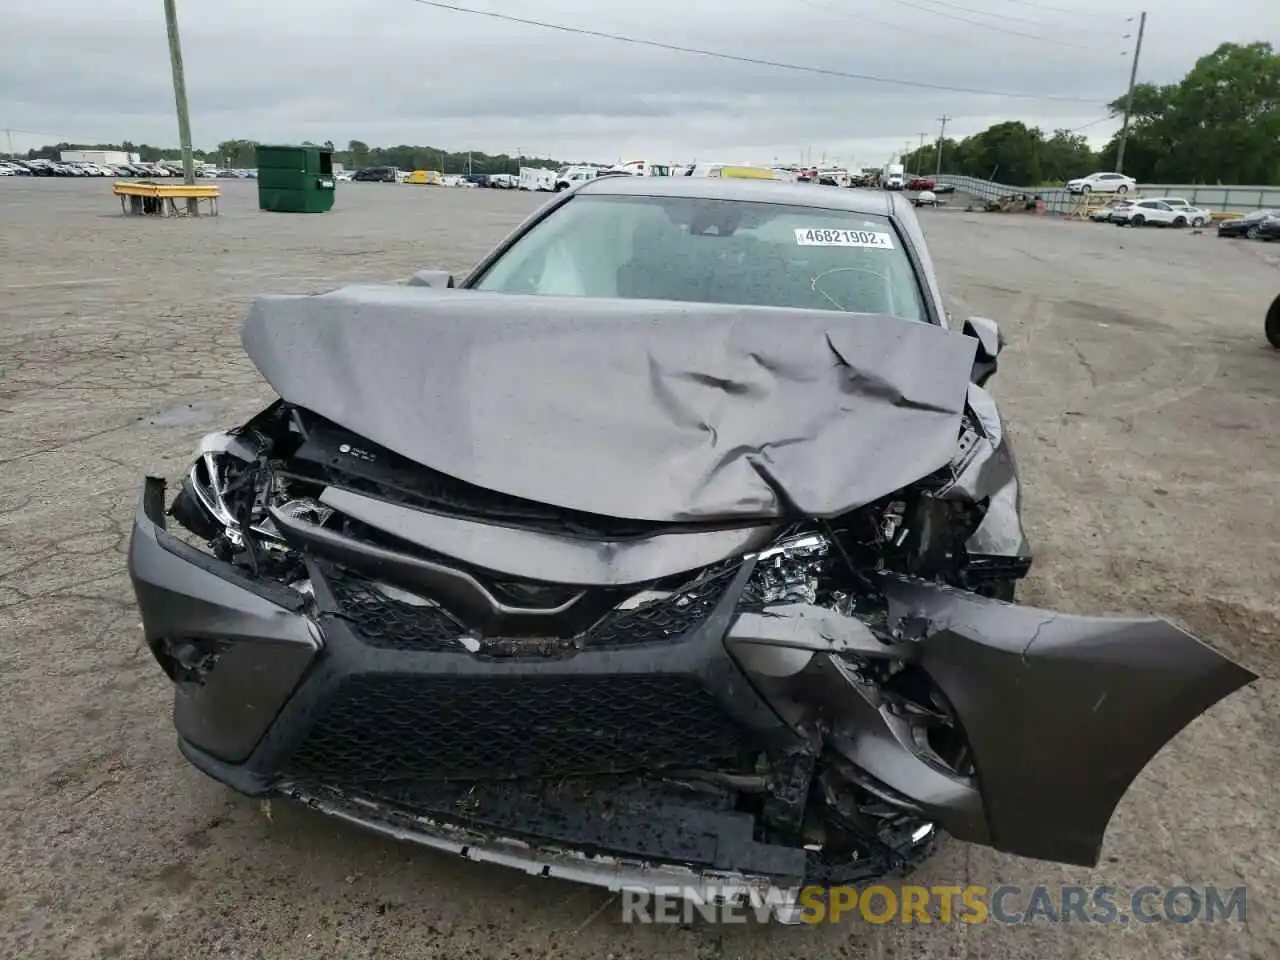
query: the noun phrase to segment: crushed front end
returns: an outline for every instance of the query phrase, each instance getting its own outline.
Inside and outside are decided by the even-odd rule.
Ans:
[[[836,518],[721,524],[632,521],[554,508],[481,489],[416,464],[301,408],[280,401],[236,432],[208,437],[168,511],[202,547],[167,532],[163,481],[148,479],[137,514],[129,562],[149,645],[176,687],[175,720],[183,753],[203,771],[249,795],[286,794],[334,815],[464,856],[614,888],[709,884],[718,888],[854,883],[908,868],[930,849],[936,830],[1019,853],[1082,864],[1096,860],[1109,815],[1133,777],[1170,736],[1251,676],[1164,621],[1071,617],[1006,604],[1028,564],[1016,514],[1016,481],[979,403],[968,415],[955,462],[917,484]]]

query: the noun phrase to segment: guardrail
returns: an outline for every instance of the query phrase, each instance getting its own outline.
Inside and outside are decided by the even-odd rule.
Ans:
[[[1219,186],[1160,184],[1138,184],[1133,196],[1146,199],[1174,196],[1186,199],[1189,203],[1218,212],[1241,214],[1260,209],[1280,208],[1280,187],[1255,185],[1227,185]],[[1011,194],[1025,194],[1041,197],[1049,213],[1066,214],[1074,213],[1081,207],[1081,196],[1068,193],[1065,187],[1040,188],[1010,185],[966,176],[944,175],[937,178],[939,183],[954,185],[957,191],[967,193],[981,200],[995,200]]]

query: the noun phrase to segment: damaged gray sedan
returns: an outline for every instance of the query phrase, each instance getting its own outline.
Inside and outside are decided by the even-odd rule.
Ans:
[[[558,196],[524,223],[464,280],[426,271],[409,284],[259,299],[243,328],[244,349],[280,399],[240,428],[206,437],[171,503],[161,479],[147,479],[133,531],[129,565],[150,648],[174,685],[179,748],[200,770],[250,796],[286,795],[347,820],[468,857],[615,888],[845,885],[908,869],[928,853],[938,832],[1019,855],[1093,865],[1113,810],[1138,772],[1183,726],[1254,676],[1163,619],[1074,617],[1012,603],[1030,562],[1010,444],[986,384],[1001,344],[991,320],[951,326],[915,215],[904,197],[733,180],[602,178]],[[167,533],[168,516],[193,536]]]

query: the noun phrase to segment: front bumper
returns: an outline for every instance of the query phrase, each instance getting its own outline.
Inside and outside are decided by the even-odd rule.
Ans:
[[[183,544],[164,530],[163,481],[148,479],[135,519],[129,565],[149,646],[176,685],[174,719],[183,755],[203,772],[248,795],[288,794],[329,813],[442,849],[464,847],[471,858],[539,865],[538,871],[596,882],[657,885],[697,873],[718,886],[801,883],[807,873],[804,849],[756,841],[753,818],[696,793],[635,790],[627,778],[639,760],[670,769],[703,769],[758,752],[780,756],[806,743],[762,700],[726,651],[723,638],[750,570],[743,567],[703,621],[672,643],[579,650],[571,657],[493,659],[431,646],[413,624],[402,625],[418,649],[394,649],[340,610],[332,568],[312,566],[313,602],[295,590],[251,581],[235,568]],[[528,784],[553,777],[602,784],[618,791],[607,817],[585,796],[529,793]],[[195,680],[176,661],[175,648],[189,640],[215,657]],[[501,783],[463,798],[452,786],[497,777]],[[605,858],[570,852],[585,845]]]
[[[174,717],[184,755],[211,776],[249,795],[285,794],[346,819],[442,849],[607,886],[661,885],[690,872],[715,886],[795,886],[812,876],[813,858],[797,843],[769,842],[756,819],[719,793],[643,777],[644,770],[739,770],[745,776],[765,758],[772,772],[768,800],[803,809],[816,756],[850,767],[862,788],[905,806],[959,838],[1025,856],[1088,865],[1096,863],[1110,815],[1137,773],[1186,723],[1255,677],[1164,620],[1081,617],[1013,605],[908,577],[881,577],[888,608],[883,629],[804,603],[738,612],[754,563],[745,561],[699,618],[662,642],[608,643],[564,655],[483,657],[439,641],[417,613],[400,610],[387,631],[343,598],[350,587],[340,570],[309,558],[313,596],[249,576],[176,540],[164,530],[163,481],[148,479],[135,521],[129,563],[148,643],[176,686]],[[860,671],[880,660],[919,665],[951,704],[973,755],[977,776],[957,776],[923,754],[905,718]],[[823,719],[821,734],[810,723],[815,702]]]

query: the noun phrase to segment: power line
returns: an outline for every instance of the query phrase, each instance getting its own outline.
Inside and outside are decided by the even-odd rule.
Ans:
[[[618,34],[575,27],[466,7],[436,0],[412,0],[420,5],[561,32],[610,40],[669,51],[812,74],[924,89],[1017,99],[1098,104],[1098,98],[1089,98],[1004,92],[858,74],[818,67],[732,54]]]
[[[862,23],[871,23],[900,32],[909,34],[914,37],[927,36],[949,41],[953,41],[954,37],[940,32],[924,30],[915,27],[889,21],[881,20],[865,15],[860,12],[854,13],[846,9],[838,8],[811,0],[799,0],[797,1],[815,9],[834,14]]]
[[[861,7],[855,11],[847,8],[834,7],[814,0],[796,0],[798,2],[819,10],[859,23],[871,23],[910,35],[915,38],[930,37],[944,40],[954,47],[956,38],[954,33],[945,33],[938,30],[926,30],[914,24],[908,25],[902,22],[895,23],[875,18],[862,12]],[[989,58],[989,51],[972,49],[962,47],[961,51],[978,57]],[[1073,52],[1068,52],[1059,56],[1068,56],[1078,60],[1081,54]],[[1030,50],[1031,55],[1039,58],[1045,55],[1041,50]],[[1068,51],[1081,49],[1073,44]],[[983,23],[978,26],[989,26]]]
[[[1077,17],[1082,14],[1091,15],[1096,15],[1091,11],[1053,6],[1041,3],[1037,0],[1003,0],[1003,2],[1017,4],[1027,6],[1039,10],[1066,14]]]
[[[1113,116],[1109,115],[1094,120],[1075,128],[1072,128],[1070,132],[1078,132],[1092,127],[1109,120],[1114,120]]]
[[[1008,29],[954,14],[926,7],[911,0],[895,0],[899,4],[917,9],[938,17],[943,17],[965,23],[992,31],[1033,40],[1053,45],[1081,49],[1090,49],[1086,45],[1066,41],[1062,41],[1026,32]]]
[[[933,5],[954,9],[973,15],[1018,22],[1051,30],[1067,30],[1068,32],[1083,33],[1088,32],[1080,26],[1068,27],[1055,23],[973,8],[945,0],[922,0]],[[1038,9],[1050,9],[1041,7],[1037,4],[1027,4]],[[1121,20],[1117,17],[1115,21],[1117,25]]]

